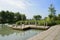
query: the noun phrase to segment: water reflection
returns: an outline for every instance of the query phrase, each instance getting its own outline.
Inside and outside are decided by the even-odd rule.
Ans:
[[[9,28],[4,26],[3,28],[1,25],[0,31],[0,35],[4,36],[7,35],[7,36],[13,33],[15,33]]]
[[[32,36],[36,35],[38,33],[43,31],[41,30],[33,30],[33,29],[25,31],[18,30],[14,30],[5,25],[1,26],[3,25],[0,25],[0,40],[25,40]]]

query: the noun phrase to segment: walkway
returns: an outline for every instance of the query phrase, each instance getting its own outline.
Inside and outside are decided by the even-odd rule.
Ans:
[[[30,25],[20,25],[16,27],[17,26],[11,27],[14,29],[21,29],[21,30],[30,28],[37,29],[48,29],[50,27],[46,26],[42,26]]]
[[[41,33],[40,33],[35,36],[28,39],[26,40],[60,40],[60,25],[55,25],[57,26],[53,26],[49,29]]]

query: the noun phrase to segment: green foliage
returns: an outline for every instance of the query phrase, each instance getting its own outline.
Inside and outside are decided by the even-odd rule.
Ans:
[[[6,11],[1,11],[0,14],[0,23],[2,24],[7,23],[11,24],[16,22],[20,20],[22,20],[22,17],[23,17],[23,20],[26,20],[26,16],[25,15],[21,14],[18,12],[17,13]],[[22,15],[24,16],[20,16]]]
[[[56,11],[52,4],[51,4],[49,8],[49,10],[50,14],[55,15],[56,13]]]
[[[40,15],[36,15],[32,17],[35,19],[38,20],[42,19],[41,18],[41,16]]]
[[[21,14],[18,12],[14,14],[14,18],[16,22],[20,20],[21,20]]]
[[[60,20],[56,20],[56,24],[60,24]]]
[[[43,26],[45,21],[43,20],[38,20],[38,25]]]
[[[56,12],[56,11],[52,4],[51,4],[49,8],[50,15],[49,13],[48,17],[44,20],[46,21],[48,26],[56,25],[56,22],[55,22],[57,19],[56,14],[55,16]]]
[[[21,25],[22,23],[21,22],[23,21],[19,21],[15,23],[17,24],[15,25]]]
[[[26,20],[26,18],[25,14],[21,14],[21,20],[24,20],[22,21]]]
[[[60,15],[59,13],[57,19],[60,20]]]
[[[32,25],[35,24],[35,20],[26,20],[24,21],[17,21],[16,24],[19,25],[23,24],[27,25],[31,25],[30,24]]]
[[[47,26],[51,26],[56,25],[56,22],[52,21],[48,21],[47,24]]]
[[[48,26],[52,26],[58,24],[60,24],[60,15],[59,13],[57,17],[55,14],[56,14],[56,11],[52,4],[51,4],[49,8],[49,13],[50,13],[47,18],[46,16],[44,19],[40,19],[43,18],[39,15],[34,15],[33,17],[34,19],[29,20],[31,19],[26,20],[26,18],[25,14],[20,14],[18,11],[17,13],[6,11],[1,11],[0,14],[0,24],[9,23],[9,24],[16,23],[18,25],[25,24],[26,25],[30,24],[33,25],[37,24],[35,25],[46,25],[46,22]]]
[[[51,4],[49,8],[49,10],[50,14],[48,16],[51,20],[53,18],[55,21],[56,14],[55,16],[56,12],[56,11],[52,4]]]

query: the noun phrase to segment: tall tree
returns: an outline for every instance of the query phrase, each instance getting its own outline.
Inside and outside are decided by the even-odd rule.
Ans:
[[[6,18],[8,19],[6,19],[8,23],[13,23],[14,19],[14,13],[12,12],[6,11],[6,15],[7,17]]]
[[[5,13],[6,15],[5,11],[1,11],[0,14],[0,23],[4,24],[6,20],[5,19]]]
[[[36,15],[32,17],[36,20],[40,20],[41,18],[41,16],[40,15]]]
[[[59,13],[57,18],[58,18],[59,21],[60,19],[60,15]]]
[[[21,14],[21,20],[26,20],[26,18],[25,14]]]
[[[55,19],[56,15],[55,16],[56,12],[56,11],[52,4],[51,4],[49,8],[49,13],[50,11],[49,18],[51,19]]]
[[[17,21],[21,20],[21,14],[18,12],[14,14],[15,21]]]
[[[18,21],[23,20],[21,19],[22,17],[24,21],[25,19],[26,21],[26,17],[25,14],[20,14],[18,11],[17,13],[6,11],[1,11],[0,14],[0,23],[3,23],[1,24],[6,23],[14,23]]]

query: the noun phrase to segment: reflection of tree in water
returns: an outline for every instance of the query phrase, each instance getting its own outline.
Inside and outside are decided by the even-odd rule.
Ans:
[[[3,25],[3,28],[0,24],[1,29],[0,27],[0,35],[5,36],[6,35],[7,36],[14,33],[19,33],[19,31],[14,30],[10,28],[5,25]]]

